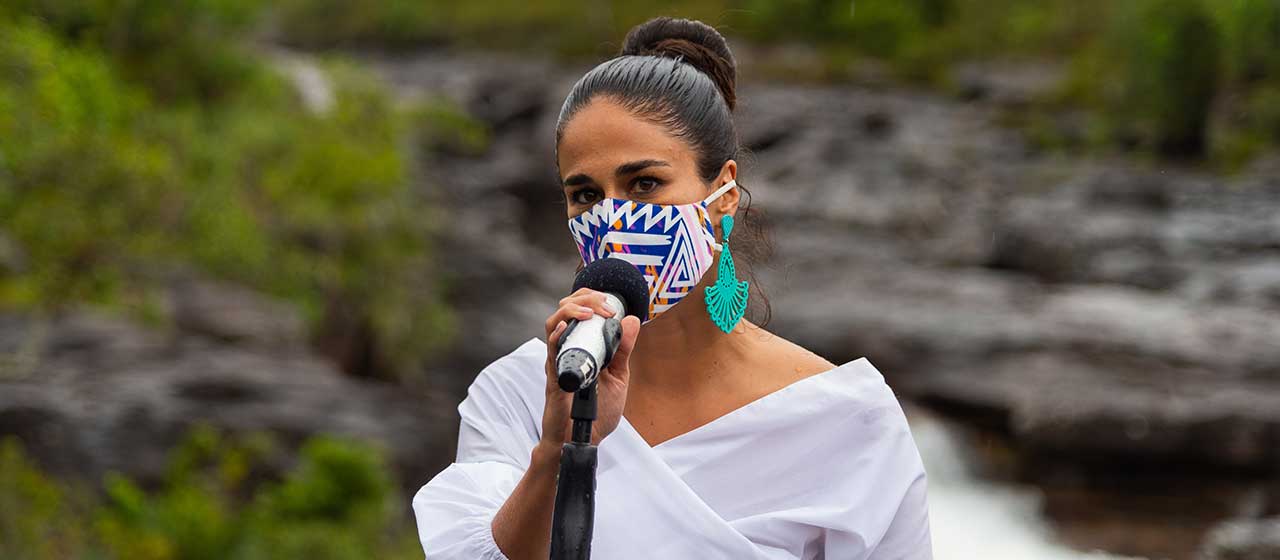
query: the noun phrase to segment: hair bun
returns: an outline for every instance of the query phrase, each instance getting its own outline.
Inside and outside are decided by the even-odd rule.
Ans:
[[[700,21],[665,17],[658,17],[636,26],[627,34],[620,55],[646,55],[679,58],[711,78],[721,93],[730,110],[734,110],[736,103],[736,64],[724,37],[712,27]]]

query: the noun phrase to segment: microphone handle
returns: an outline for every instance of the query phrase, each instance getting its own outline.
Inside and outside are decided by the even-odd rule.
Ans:
[[[605,292],[606,300],[617,312],[613,317],[605,317],[595,313],[591,318],[581,321],[570,319],[565,332],[561,337],[556,362],[558,384],[565,392],[575,392],[594,383],[600,371],[607,367],[620,342],[621,336],[621,318],[627,313],[622,299],[615,294]]]

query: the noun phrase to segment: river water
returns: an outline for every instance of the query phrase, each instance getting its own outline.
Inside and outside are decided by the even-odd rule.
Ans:
[[[959,433],[943,421],[930,415],[913,411],[909,417],[912,432],[924,462],[929,479],[929,514],[936,560],[967,560],[979,558],[989,560],[1061,560],[1134,558],[1113,555],[1098,551],[1077,551],[1055,542],[1052,529],[1040,516],[1040,495],[1036,489],[981,480],[974,473],[974,458],[962,442]]]

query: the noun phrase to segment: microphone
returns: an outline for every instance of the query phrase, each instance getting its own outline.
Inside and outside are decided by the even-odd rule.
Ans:
[[[638,269],[624,260],[611,257],[597,260],[587,265],[575,278],[572,291],[585,288],[604,293],[607,301],[617,312],[612,318],[595,314],[589,319],[582,321],[571,319],[559,341],[556,363],[557,379],[560,388],[567,392],[575,392],[590,386],[613,357],[621,338],[621,319],[628,314],[637,316],[642,322],[647,318],[648,302],[648,284]]]

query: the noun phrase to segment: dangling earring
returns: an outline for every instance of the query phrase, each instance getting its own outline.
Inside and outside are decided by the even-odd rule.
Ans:
[[[718,277],[713,285],[705,287],[705,299],[709,315],[715,324],[726,333],[730,333],[744,315],[748,297],[748,281],[737,281],[735,268],[729,248],[728,241],[734,223],[733,216],[726,214],[722,219],[723,242],[718,264]]]

